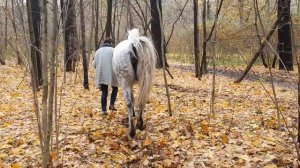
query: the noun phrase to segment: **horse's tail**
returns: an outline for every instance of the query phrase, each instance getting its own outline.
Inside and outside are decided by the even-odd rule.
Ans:
[[[141,36],[134,40],[133,44],[136,49],[138,59],[137,70],[138,86],[139,84],[138,96],[136,100],[136,106],[137,104],[140,109],[140,107],[145,105],[148,100],[150,90],[153,83],[154,75],[154,74],[156,67],[157,53],[152,41],[148,38],[144,36]]]

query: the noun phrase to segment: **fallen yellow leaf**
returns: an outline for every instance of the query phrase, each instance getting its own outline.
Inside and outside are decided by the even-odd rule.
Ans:
[[[209,130],[209,125],[207,123],[203,123],[199,126],[201,127],[201,132],[206,135],[208,135],[210,131]]]
[[[147,137],[144,142],[143,145],[145,147],[146,147],[152,144],[152,140],[148,137]]]
[[[11,168],[20,168],[20,165],[17,163],[15,163],[11,165]]]
[[[221,140],[223,144],[227,144],[229,141],[229,139],[227,135],[225,133],[223,136],[222,134]]]
[[[171,130],[170,135],[172,139],[177,139],[178,135],[176,131],[172,131]]]

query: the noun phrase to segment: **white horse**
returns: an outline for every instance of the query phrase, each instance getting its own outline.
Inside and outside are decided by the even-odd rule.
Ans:
[[[112,62],[114,71],[117,77],[119,84],[122,89],[124,98],[126,102],[129,118],[129,137],[134,138],[136,133],[135,128],[133,121],[133,117],[135,117],[134,109],[134,105],[133,86],[136,82],[139,85],[138,96],[135,102],[138,109],[138,118],[137,122],[136,127],[141,130],[143,129],[143,119],[142,114],[149,96],[150,88],[151,88],[154,76],[154,72],[156,68],[156,63],[157,53],[153,44],[152,40],[144,36],[140,36],[138,29],[133,29],[128,32],[128,39],[121,42],[115,47],[113,55],[113,60]]]

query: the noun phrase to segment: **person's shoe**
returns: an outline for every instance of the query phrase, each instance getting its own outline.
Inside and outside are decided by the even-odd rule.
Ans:
[[[107,115],[107,112],[106,111],[102,111],[102,115]]]
[[[109,108],[109,110],[116,111],[118,110],[113,106],[115,105],[110,105]]]

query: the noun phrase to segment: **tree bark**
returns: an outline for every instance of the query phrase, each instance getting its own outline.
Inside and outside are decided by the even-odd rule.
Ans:
[[[210,122],[211,114],[214,114],[215,112],[215,105],[214,107],[215,101],[215,94],[216,76],[216,47],[217,33],[217,29],[215,28],[213,29],[212,42],[212,56],[213,74],[212,78],[211,93],[210,107],[209,124]],[[216,21],[218,20],[218,16],[220,11],[219,10],[219,0],[217,0],[216,3],[215,20]],[[224,1],[222,0],[221,4]]]
[[[92,3],[92,16],[91,21],[92,19],[91,23],[90,36],[89,35],[88,54],[89,52],[88,57],[88,61],[89,63],[90,56],[93,50],[93,47],[95,47],[96,45],[93,46],[93,39],[94,41],[93,35],[94,37],[95,23],[95,3],[94,3],[95,1],[93,0]],[[95,49],[96,51],[96,48]]]
[[[47,13],[48,15],[47,6],[47,0],[42,0],[41,13],[43,22],[42,29],[43,27],[42,44],[42,71],[43,82],[42,107],[42,128],[44,135],[43,143],[45,143],[45,146],[44,144],[44,148],[42,148],[42,167],[48,167],[50,163],[50,156],[49,145],[44,142],[46,142],[48,126],[47,124],[48,122],[48,102],[47,104],[48,96],[48,47],[47,43],[48,37],[48,26],[47,22],[48,20]]]
[[[206,5],[207,3],[206,7],[207,5],[207,20],[210,20],[208,21],[212,20],[211,13],[211,7],[210,0],[207,0]]]
[[[117,6],[118,2],[116,0],[114,4],[113,7],[114,5],[113,17],[112,26],[113,24],[112,29],[112,43],[114,47],[116,43],[115,44],[116,35],[115,30],[116,32],[116,19],[117,15],[116,17],[118,10],[118,4]]]
[[[195,64],[195,76],[198,77],[199,75],[200,64],[199,55],[199,29],[198,12],[198,0],[193,0],[194,12],[194,48]]]
[[[55,66],[56,62],[55,63],[57,52],[57,46],[58,26],[58,8],[57,1],[54,1],[53,6],[53,12],[52,23],[53,27],[51,41],[51,55],[49,63],[49,71],[50,69],[49,75],[50,73],[49,87],[48,108],[47,123],[42,123],[47,125],[47,130],[45,133],[45,141],[43,161],[43,167],[49,167],[50,163],[50,142],[52,135],[53,120],[54,102],[54,95],[56,84],[56,80],[55,76],[56,76]]]
[[[151,23],[151,33],[152,39],[154,43],[156,49],[158,53],[157,68],[163,68],[163,57],[165,60],[166,66],[168,66],[166,60],[164,46],[165,46],[163,42],[165,42],[160,40],[162,39],[163,33],[161,29],[161,21],[159,16],[159,12],[162,13],[161,0],[150,0],[151,6],[151,18],[152,16]],[[163,48],[161,47],[162,45],[163,47]],[[164,52],[162,52],[163,50]],[[162,16],[161,17],[162,19]],[[162,44],[163,43],[163,46]]]
[[[165,83],[166,92],[168,104],[168,110],[169,116],[172,116],[172,112],[170,98],[169,90],[168,85],[166,74],[166,63],[164,58],[163,57],[162,61],[164,81]],[[156,5],[158,13],[160,29],[162,31],[163,29],[162,24],[163,26],[162,19],[162,14],[160,10],[158,10],[159,8],[159,1],[156,1]],[[161,49],[161,55],[165,55],[163,54],[164,52],[164,46],[163,44],[164,40],[164,36],[161,36],[161,44],[160,42],[161,46],[160,45]]]
[[[258,42],[261,46],[261,41],[262,41],[259,30],[258,23],[258,19],[260,19],[260,21],[261,21],[259,11],[258,4],[257,0],[253,0],[254,9],[255,13],[255,23],[254,23],[255,25],[256,35],[258,39]],[[263,52],[265,51],[261,52],[261,56],[262,62],[265,68],[269,67],[268,66],[265,60],[265,52]],[[262,29],[263,35],[265,35],[264,29],[262,24],[261,24],[263,31]],[[259,22],[261,23],[263,22],[261,22]]]
[[[5,0],[5,47],[4,45],[5,49],[4,48],[5,52],[7,52],[8,46],[8,0]]]
[[[95,25],[95,52],[99,47],[99,0],[95,0],[95,22],[96,20]]]
[[[48,15],[47,4],[47,0],[43,0],[41,13],[43,22],[42,29],[43,27],[42,44],[42,69],[43,83],[43,87],[42,106],[42,123],[47,123],[48,117],[47,119],[48,113],[47,105],[48,95]],[[46,132],[47,132],[47,124],[43,124],[43,131]]]
[[[106,28],[105,26],[106,33],[105,37],[108,38],[112,37],[111,36],[112,28],[112,0],[107,0],[107,15]]]
[[[40,6],[40,1],[38,0],[31,0],[31,6],[32,12],[31,14],[33,27],[34,35],[34,41],[33,41],[35,56],[36,54],[37,64],[37,75],[38,84],[41,85],[42,85],[42,68],[41,51],[41,42],[40,31],[41,23]]]
[[[127,19],[128,17],[127,21],[127,25],[129,22],[129,24],[128,28],[131,29],[135,28],[134,27],[133,18],[132,17],[131,8],[130,1],[128,0],[127,3]]]
[[[85,35],[85,28],[84,13],[83,0],[80,0],[80,9],[81,31],[81,35],[82,45],[81,45],[83,61],[83,74],[84,78],[83,87],[88,90],[89,90],[88,73],[88,65],[86,53]]]
[[[7,31],[8,17],[8,0],[5,0],[5,37],[4,50],[5,54],[7,52],[8,44],[8,33],[7,35],[8,31],[7,33],[8,29]],[[3,57],[4,63],[5,65],[5,57]]]
[[[300,0],[297,0],[297,13],[300,14]]]
[[[24,9],[24,1],[22,0],[17,0],[17,7],[19,15],[19,18],[23,33],[26,34],[26,29],[25,27],[24,14],[25,16],[24,11],[28,10],[26,9]]]
[[[125,5],[124,6],[125,0],[123,0],[122,3],[120,13],[119,11],[118,25],[117,29],[116,42],[119,42],[120,40],[120,29],[121,21],[122,17],[123,9]]]
[[[15,36],[15,39],[17,47],[18,48],[18,35],[16,21],[15,13],[15,9],[13,8],[15,8],[14,4],[15,6],[15,1],[13,0],[11,1],[12,15],[12,24]],[[17,64],[23,64],[23,61],[20,55],[20,53],[18,49],[17,48],[16,52],[17,56],[16,54],[17,60]]]
[[[30,38],[30,42],[31,64],[31,72],[33,76],[32,85],[36,87],[33,87],[37,89],[39,85],[38,78],[37,58],[34,45],[35,39],[33,24],[33,20],[31,16],[32,16],[32,12],[31,3],[32,0],[27,0],[26,2],[27,8],[27,12],[29,17],[27,17],[28,21],[29,33]]]
[[[278,0],[278,12],[277,16],[280,17],[280,21],[278,25],[278,42],[277,49],[279,54],[279,58],[281,59],[279,62],[279,69],[281,70],[285,70],[292,71],[293,69],[292,47],[291,36],[291,20],[290,7],[291,1],[289,0]],[[283,15],[282,16],[282,17],[279,16]]]
[[[65,65],[65,70],[68,72],[72,71],[75,72],[75,65],[77,54],[76,52],[77,48],[76,39],[77,41],[76,35],[77,37],[76,28],[76,16],[75,5],[76,1],[74,0],[61,0],[62,3],[61,8],[62,6],[63,15],[62,15],[64,26],[64,33],[65,53],[64,59]]]
[[[202,18],[203,34],[203,38],[202,55],[201,66],[200,70],[199,79],[203,76],[202,75],[207,73],[207,39],[206,22],[206,0],[203,0],[203,5]]]

